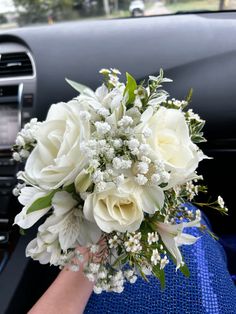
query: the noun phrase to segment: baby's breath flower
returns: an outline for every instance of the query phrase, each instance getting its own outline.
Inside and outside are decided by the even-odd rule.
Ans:
[[[97,274],[98,271],[100,267],[100,265],[95,263],[91,263],[87,266],[89,267],[89,271],[95,274]]]
[[[147,144],[141,144],[139,148],[141,154],[146,155],[148,155],[150,151],[150,146]]]
[[[145,162],[139,162],[137,166],[137,168],[138,172],[142,174],[146,174],[147,173],[149,169],[149,165]]]
[[[106,108],[101,108],[99,109],[98,109],[97,113],[102,116],[105,117],[109,116],[110,114],[109,110]]]
[[[101,294],[103,290],[102,287],[98,286],[99,285],[94,285],[93,290],[95,294]]]
[[[197,217],[195,219],[200,221],[201,219],[201,212],[198,208],[195,213],[195,217]]]
[[[12,191],[12,194],[17,197],[20,195],[20,191],[15,187]]]
[[[151,178],[151,182],[154,184],[159,184],[160,182],[161,177],[160,176],[158,173],[156,173],[152,175]]]
[[[98,168],[100,164],[98,160],[96,159],[94,159],[90,161],[90,166],[94,168],[94,169]]]
[[[134,139],[132,139],[128,141],[127,142],[128,148],[131,150],[133,150],[139,147],[139,143],[140,144],[138,140],[133,138]]]
[[[106,122],[102,122],[99,121],[95,122],[95,125],[98,135],[103,135],[107,133],[111,130],[111,126]]]
[[[96,184],[102,181],[103,181],[104,177],[104,175],[102,171],[100,170],[96,170],[92,176],[93,182]]]
[[[150,137],[152,134],[152,130],[149,128],[145,128],[143,132],[143,136],[146,138]]]
[[[13,159],[18,162],[21,161],[21,157],[19,153],[18,152],[14,152],[12,156]]]
[[[96,276],[92,273],[86,273],[86,276],[90,282],[95,282],[96,280]]]
[[[25,159],[28,158],[28,157],[30,153],[29,151],[25,149],[21,149],[19,153],[21,157]]]
[[[118,170],[121,169],[127,169],[131,168],[132,164],[132,161],[128,159],[124,159],[119,157],[115,157],[112,162],[114,168]]]
[[[115,139],[114,138],[113,143],[114,148],[118,149],[121,148],[123,143],[121,139]]]
[[[23,137],[21,136],[23,135],[18,135],[16,139],[16,142],[15,142],[17,146],[25,146],[25,141]]]
[[[127,127],[131,125],[132,125],[133,121],[133,119],[129,116],[123,116],[123,118],[119,121],[118,122],[118,126],[123,127]]]
[[[143,162],[150,164],[151,163],[151,159],[145,156],[142,156],[141,159]]]
[[[167,172],[165,171],[161,173],[161,178],[164,183],[167,183],[168,182],[170,178],[170,174]]]
[[[223,209],[225,205],[223,198],[220,196],[219,195],[217,201],[221,209],[222,208]]]
[[[147,177],[145,177],[145,176],[141,174],[137,174],[134,179],[137,184],[141,185],[145,185],[148,181]]]

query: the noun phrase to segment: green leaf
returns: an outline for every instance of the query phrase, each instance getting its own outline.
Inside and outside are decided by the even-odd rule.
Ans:
[[[124,92],[124,95],[127,95],[127,100],[126,105],[127,105],[134,102],[135,98],[135,96],[134,92],[137,88],[137,84],[135,79],[127,72],[126,71],[126,76],[127,80],[126,85]]]
[[[26,230],[22,228],[20,228],[19,231],[20,235],[24,236],[25,234],[26,236]]]
[[[190,276],[190,272],[188,267],[185,263],[183,266],[179,268],[181,272],[184,276],[188,278]]]
[[[159,279],[161,287],[161,289],[164,289],[165,287],[165,274],[164,269],[160,269],[158,264],[157,266],[153,266],[152,270],[154,275]]]
[[[84,85],[68,79],[66,78],[65,77],[66,82],[73,88],[81,94],[85,93],[86,91],[93,92],[90,88]]]
[[[196,144],[203,142],[206,142],[206,139],[200,135],[193,135],[192,137],[191,135],[191,140]]]
[[[127,255],[124,253],[118,257],[114,262],[112,265],[114,267],[115,267],[120,264],[121,264],[123,259],[126,258]]]
[[[199,133],[203,128],[205,124],[205,121],[201,121],[203,122],[199,122],[195,123],[194,128],[195,133]]]
[[[192,97],[193,93],[193,88],[190,88],[190,89],[186,98],[186,100],[188,103],[191,102]]]
[[[190,276],[190,272],[187,265],[185,264],[178,269],[180,270],[182,274],[188,278]],[[176,266],[176,260],[174,256],[169,252],[168,251],[169,255]]]
[[[75,188],[74,183],[71,184],[63,187],[63,190],[69,193],[75,193]]]
[[[51,206],[51,202],[54,195],[57,191],[56,189],[45,196],[41,197],[34,201],[31,205],[27,210],[26,214],[32,213],[32,212],[40,210]]]

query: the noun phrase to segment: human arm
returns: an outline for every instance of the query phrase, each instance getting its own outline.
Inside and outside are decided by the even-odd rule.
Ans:
[[[29,314],[40,314],[44,313],[51,314],[78,314],[83,313],[84,309],[91,294],[93,289],[93,284],[87,279],[83,273],[83,263],[81,263],[79,271],[75,272],[72,271],[67,268],[65,268],[61,271],[56,279],[28,313]]]

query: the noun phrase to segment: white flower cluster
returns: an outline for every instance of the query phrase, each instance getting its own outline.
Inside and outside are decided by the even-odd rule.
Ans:
[[[121,270],[114,272],[114,270],[110,271],[108,271],[106,267],[99,265],[101,264],[89,263],[85,269],[85,274],[89,281],[94,282],[95,284],[93,289],[96,294],[100,294],[104,291],[109,292],[114,292],[119,293],[123,292],[124,288],[124,285],[126,281],[130,282],[132,284],[136,282],[137,278],[137,276],[134,270],[130,269],[122,271],[123,270]]]
[[[148,236],[148,244],[150,245],[154,243],[158,242],[159,238],[158,234],[156,233],[158,232],[152,232],[150,233],[149,231]]]
[[[195,120],[199,122],[204,122],[204,120],[200,118],[200,116],[198,114],[194,113],[192,109],[190,109],[187,111],[187,115],[188,119],[193,120]]]
[[[184,107],[188,104],[186,100],[178,100],[174,98],[171,98],[173,99],[167,101],[168,105],[173,105],[178,108],[180,109]]]
[[[186,190],[188,193],[188,197],[190,201],[197,195],[198,195],[198,185],[193,184],[193,183],[192,179],[190,182],[189,180],[186,184]]]
[[[108,242],[109,246],[111,249],[114,248],[116,249],[118,246],[119,245],[123,242],[122,241],[119,237],[119,233],[117,233],[111,238],[110,238]]]
[[[200,127],[194,124],[198,117],[190,111],[186,114],[182,109],[187,105],[187,101],[167,100],[169,94],[161,89],[162,84],[170,80],[163,78],[163,70],[157,77],[151,76],[147,82],[139,85],[131,75],[127,73],[127,81],[126,85],[119,81],[120,71],[113,68],[100,70],[105,82],[95,91],[71,81],[67,82],[79,91],[80,95],[67,103],[61,102],[50,107],[46,120],[41,124],[34,118],[18,133],[14,149],[13,158],[18,161],[26,160],[24,171],[19,172],[17,176],[23,183],[18,184],[13,192],[24,207],[14,220],[23,229],[29,228],[44,216],[48,215],[43,223],[39,226],[37,237],[28,244],[26,254],[36,260],[61,267],[67,266],[74,271],[79,271],[83,256],[77,247],[84,247],[90,259],[85,264],[84,271],[89,280],[94,282],[94,290],[97,294],[103,291],[123,292],[125,282],[134,283],[142,272],[147,273],[163,268],[169,263],[168,251],[175,257],[178,269],[183,263],[179,246],[183,244],[192,244],[198,239],[183,232],[186,226],[200,226],[200,211],[193,214],[191,210],[181,208],[182,203],[193,199],[198,193],[198,187],[193,181],[196,177],[196,170],[200,161],[206,157],[192,141],[191,130],[195,130],[195,139],[199,140],[197,131]],[[218,201],[220,208],[224,207],[223,201],[219,196]],[[183,188],[188,196],[181,195]]]
[[[39,127],[41,123],[36,120],[38,119],[34,118],[29,121],[31,122],[26,123],[23,129],[19,132],[18,132],[14,148],[15,151],[14,151],[12,156],[14,160],[18,162],[28,158],[29,155],[32,148],[36,143],[36,135]]]
[[[142,236],[140,232],[136,234],[129,234],[127,235],[128,237],[127,241],[124,242],[124,244],[126,252],[129,252],[136,253],[142,250],[142,247],[140,243],[141,237]]]
[[[18,183],[12,191],[13,195],[17,197],[20,195],[21,191],[26,185],[25,183]]]
[[[109,69],[111,70],[107,69],[102,69],[98,72],[104,75],[106,77],[107,77],[108,84],[112,86],[112,87],[116,87],[119,83],[119,79],[118,75],[120,75],[121,74],[119,70],[114,68]]]

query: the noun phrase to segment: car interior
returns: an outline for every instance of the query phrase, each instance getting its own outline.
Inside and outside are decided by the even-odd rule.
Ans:
[[[189,14],[177,14],[158,16],[140,16],[133,18],[125,18],[75,21],[2,30],[0,34],[0,245],[0,313],[26,313],[56,276],[59,271],[52,266],[44,266],[25,258],[25,247],[37,231],[37,226],[22,236],[17,227],[13,225],[14,217],[20,210],[20,205],[12,194],[12,190],[16,182],[16,174],[20,169],[12,160],[11,146],[20,127],[35,116],[40,120],[45,119],[49,106],[60,101],[66,101],[78,95],[66,82],[65,77],[95,89],[101,83],[98,71],[102,68],[115,67],[121,71],[124,81],[126,70],[142,82],[149,74],[156,75],[162,67],[166,77],[173,79],[173,83],[169,83],[165,87],[172,97],[185,100],[190,88],[194,88],[190,107],[206,121],[204,130],[207,142],[201,145],[204,153],[213,159],[203,161],[198,172],[204,176],[205,181],[209,188],[209,194],[216,198],[219,194],[223,197],[229,210],[228,215],[224,216],[210,209],[202,208],[208,218],[214,232],[225,249],[230,274],[235,280],[236,268],[236,232],[235,228],[236,214],[235,182],[236,174],[235,162],[236,158],[236,47],[236,12],[197,12]]]

